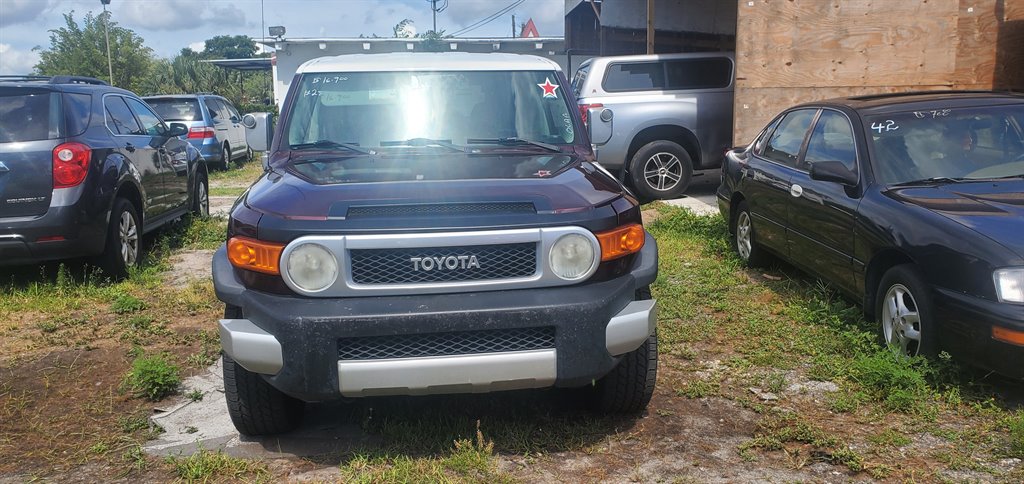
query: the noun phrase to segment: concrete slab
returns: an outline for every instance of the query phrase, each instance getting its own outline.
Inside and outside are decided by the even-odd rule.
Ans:
[[[720,182],[720,171],[719,169],[696,172],[693,179],[684,196],[676,199],[668,200],[663,201],[667,204],[686,208],[699,215],[714,215],[719,213],[717,205],[717,198],[715,194]]]

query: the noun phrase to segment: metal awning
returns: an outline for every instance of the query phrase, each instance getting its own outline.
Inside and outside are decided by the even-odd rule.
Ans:
[[[243,71],[269,71],[272,69],[271,58],[267,57],[260,58],[226,59],[203,60],[202,62],[210,63],[222,68]]]

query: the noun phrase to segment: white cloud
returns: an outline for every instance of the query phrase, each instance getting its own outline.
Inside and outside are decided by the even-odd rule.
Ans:
[[[45,0],[0,0],[0,27],[18,24],[34,20],[47,6],[48,2]]]
[[[124,25],[129,25],[133,28],[141,27],[149,30],[160,31],[188,30],[205,26],[226,27],[237,27],[245,25],[245,12],[231,3],[215,3],[202,0],[149,0],[151,1],[123,2],[115,13],[115,19],[122,16],[125,20]]]
[[[199,42],[194,42],[189,44],[188,47],[189,48],[195,52],[203,52],[205,49],[205,41],[197,41]]]
[[[39,60],[39,54],[28,50],[19,50],[13,47],[9,44],[4,44],[0,43],[0,75],[17,75],[30,74],[34,66]]]

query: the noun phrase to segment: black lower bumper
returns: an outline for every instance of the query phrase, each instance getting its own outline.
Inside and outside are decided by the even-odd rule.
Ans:
[[[105,242],[107,221],[105,216],[87,217],[75,205],[60,207],[51,207],[43,216],[0,219],[0,265],[13,265],[28,264],[52,260],[98,255],[102,252]]]
[[[237,279],[223,247],[214,254],[213,274],[217,296],[227,304],[241,308],[242,316],[277,339],[281,347],[283,365],[278,373],[264,378],[279,390],[305,401],[322,401],[341,398],[338,382],[339,339],[343,338],[545,327],[554,327],[557,373],[554,386],[572,387],[586,385],[610,371],[618,361],[606,350],[606,328],[611,318],[634,300],[636,290],[653,282],[657,274],[657,244],[648,236],[648,243],[636,258],[631,272],[611,280],[563,287],[432,295],[384,296],[349,298],[316,298],[276,295],[246,289]]]
[[[992,328],[997,327],[1024,333],[1024,306],[997,302],[942,289],[937,289],[935,295],[935,308],[939,327],[940,346],[956,358],[1002,375],[1017,379],[1024,379],[1024,367],[1021,363],[1024,358],[1024,347],[994,339],[992,333]]]

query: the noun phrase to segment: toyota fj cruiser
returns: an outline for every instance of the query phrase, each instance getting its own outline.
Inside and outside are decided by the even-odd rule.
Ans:
[[[232,208],[226,244],[214,254],[213,273],[217,296],[227,305],[219,331],[224,352],[224,380],[230,417],[241,434],[255,435],[287,432],[298,423],[304,403],[367,396],[482,392],[545,387],[585,387],[600,412],[636,412],[645,408],[654,390],[657,355],[655,305],[648,288],[657,276],[657,246],[642,226],[639,204],[614,177],[592,162],[592,152],[568,84],[557,64],[539,57],[499,54],[419,54],[353,55],[314,59],[299,67],[272,135],[269,115],[247,115],[244,121],[253,150],[269,150],[264,172]]]

